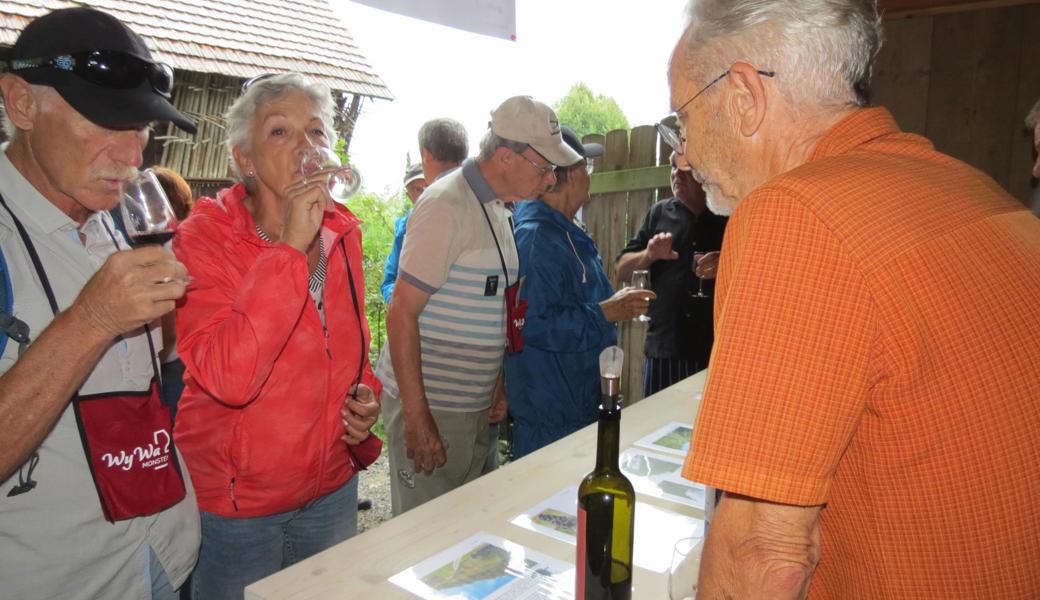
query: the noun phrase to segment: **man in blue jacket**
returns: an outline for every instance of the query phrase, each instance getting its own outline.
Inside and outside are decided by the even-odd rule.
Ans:
[[[516,244],[520,260],[520,298],[529,302],[523,332],[524,348],[506,357],[506,386],[513,425],[512,456],[517,459],[596,421],[600,398],[598,356],[603,349],[616,343],[616,321],[633,318],[645,312],[654,292],[629,288],[614,293],[594,241],[573,221],[577,212],[589,198],[589,160],[604,153],[601,144],[583,145],[571,129],[562,127],[563,139],[584,158],[573,166],[556,168],[556,185],[538,199],[518,204],[514,217]]]

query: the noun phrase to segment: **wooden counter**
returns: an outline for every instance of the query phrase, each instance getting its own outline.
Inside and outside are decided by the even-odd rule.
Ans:
[[[416,597],[388,581],[389,577],[478,532],[485,531],[573,564],[575,546],[511,524],[510,520],[569,485],[576,485],[594,467],[596,447],[596,427],[595,423],[563,439],[332,548],[245,588],[246,600],[303,599],[354,599],[385,600]],[[705,375],[703,371],[622,411],[620,448],[623,452],[638,440],[671,421],[693,423]],[[633,578],[634,598],[667,598],[667,575],[636,567]],[[685,505],[638,494],[637,501],[700,519],[702,512]]]

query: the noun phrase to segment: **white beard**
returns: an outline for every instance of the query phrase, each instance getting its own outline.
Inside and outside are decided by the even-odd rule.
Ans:
[[[736,207],[738,201],[730,197],[723,194],[717,194],[717,188],[714,186],[709,186],[705,188],[706,202],[709,210],[713,213],[720,216],[731,216]]]

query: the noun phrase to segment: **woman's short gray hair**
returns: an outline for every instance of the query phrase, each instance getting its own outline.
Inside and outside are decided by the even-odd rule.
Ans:
[[[526,150],[529,146],[528,144],[507,139],[495,134],[489,129],[480,142],[478,160],[482,162],[486,162],[492,158],[496,150],[500,147],[504,147],[518,154]]]
[[[299,73],[291,72],[275,75],[257,80],[251,85],[233,102],[224,115],[227,126],[227,147],[230,166],[236,179],[244,182],[244,176],[233,157],[232,151],[235,147],[247,154],[250,150],[250,131],[257,112],[260,107],[281,97],[292,90],[297,90],[314,102],[324,126],[328,140],[335,147],[337,136],[334,123],[335,107],[330,88],[322,83],[313,81]]]
[[[747,61],[758,68],[776,71],[776,84],[787,99],[793,103],[837,108],[850,105],[864,105],[869,102],[868,89],[872,66],[883,41],[882,25],[875,0],[690,0],[687,9],[688,26],[684,39],[686,56],[698,72],[724,69],[738,61]]]

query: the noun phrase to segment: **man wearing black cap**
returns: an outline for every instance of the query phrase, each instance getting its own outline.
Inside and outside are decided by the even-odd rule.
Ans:
[[[509,414],[513,418],[512,457],[519,458],[596,421],[600,398],[598,357],[601,351],[617,341],[615,321],[633,318],[645,312],[654,292],[627,288],[615,293],[606,275],[599,252],[592,238],[573,221],[577,212],[589,199],[589,160],[604,154],[600,144],[582,144],[572,130],[562,127],[563,140],[583,158],[576,164],[556,169],[556,184],[534,201],[519,203],[515,212],[517,250],[520,257],[520,298],[527,303],[522,352],[507,354],[506,368]]]
[[[54,11],[29,23],[12,48],[7,71],[0,80],[9,142],[0,155],[0,243],[13,293],[13,316],[28,329],[29,346],[17,333],[0,355],[0,480],[0,596],[7,598],[173,598],[194,564],[200,538],[195,494],[171,443],[169,414],[158,401],[156,352],[161,344],[157,321],[184,293],[187,272],[171,253],[156,245],[129,250],[106,212],[118,204],[123,186],[140,166],[151,122],[170,121],[193,133],[192,123],[171,106],[172,68],[154,62],[142,39],[113,17],[91,8]]]

